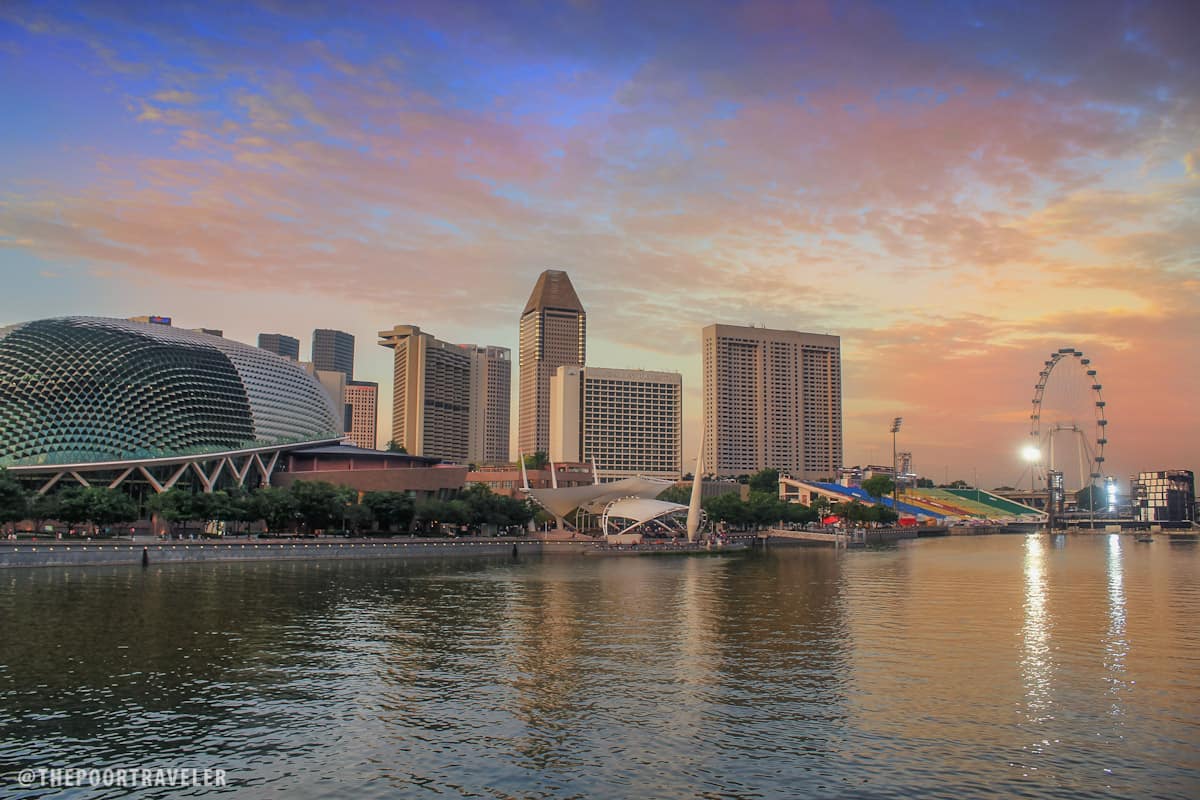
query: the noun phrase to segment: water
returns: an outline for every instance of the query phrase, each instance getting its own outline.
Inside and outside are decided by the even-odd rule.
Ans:
[[[397,561],[182,565],[141,568],[40,569],[0,571],[0,796],[126,797],[130,790],[20,788],[18,771],[36,767],[214,767],[227,770],[228,788],[135,789],[136,796],[431,797],[1198,797],[1200,788],[1200,547],[1135,543],[1131,537],[1030,535],[921,540],[885,550],[842,552],[808,549],[720,558],[573,558],[407,563]]]

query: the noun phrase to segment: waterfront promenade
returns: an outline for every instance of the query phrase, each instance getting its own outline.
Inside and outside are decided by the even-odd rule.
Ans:
[[[355,539],[322,538],[318,539],[239,539],[162,541],[157,539],[88,541],[74,540],[45,540],[33,542],[0,542],[0,568],[15,567],[67,566],[290,560],[510,556],[514,553],[574,552],[591,545],[591,541],[554,541],[535,539],[466,538],[462,539],[427,538]]]

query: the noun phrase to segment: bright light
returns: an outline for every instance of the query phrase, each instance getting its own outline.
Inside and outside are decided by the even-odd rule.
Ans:
[[[1039,461],[1041,456],[1039,448],[1032,445],[1028,445],[1022,449],[1022,457],[1029,462],[1035,462]]]

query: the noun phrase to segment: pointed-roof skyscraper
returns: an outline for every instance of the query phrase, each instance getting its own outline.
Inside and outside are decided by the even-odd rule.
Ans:
[[[520,453],[530,455],[539,451],[549,452],[550,382],[559,366],[585,366],[586,314],[566,272],[558,270],[542,271],[520,318],[519,361],[519,423],[518,446]]]

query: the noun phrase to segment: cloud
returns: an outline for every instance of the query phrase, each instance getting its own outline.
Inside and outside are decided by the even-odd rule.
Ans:
[[[655,4],[558,5],[500,13],[491,4],[413,4],[365,9],[352,20],[308,4],[223,4],[198,28],[183,14],[136,5],[10,7],[23,38],[9,57],[35,75],[50,44],[76,55],[82,85],[61,90],[112,99],[111,137],[63,136],[61,169],[15,172],[0,196],[0,243],[52,261],[90,264],[125,281],[147,276],[173,285],[280,296],[313,294],[345,308],[461,330],[509,330],[537,272],[550,266],[568,269],[592,313],[590,331],[606,352],[663,363],[673,354],[695,361],[701,325],[717,320],[842,333],[846,349],[850,461],[870,443],[870,427],[900,405],[929,424],[928,446],[956,457],[998,446],[992,435],[1011,423],[1015,399],[980,387],[1028,385],[1028,365],[1059,338],[1103,348],[1121,368],[1138,368],[1123,355],[1156,347],[1146,331],[1194,343],[1198,240],[1196,52],[1180,32],[1188,6],[1117,4],[1091,14],[1086,37],[1077,32],[1080,7],[1064,3],[1038,18],[999,6],[926,15],[922,9],[812,4],[701,4],[694,14],[667,13]],[[1148,357],[1141,367],[1145,380],[1173,383],[1171,360]]]

